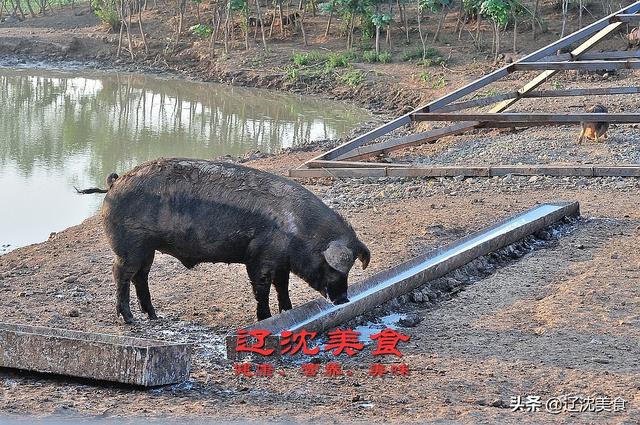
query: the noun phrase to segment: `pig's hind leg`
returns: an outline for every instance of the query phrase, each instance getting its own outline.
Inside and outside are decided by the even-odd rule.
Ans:
[[[148,258],[145,261],[143,265],[132,278],[136,290],[136,294],[142,311],[148,315],[149,319],[155,320],[157,317],[154,308],[152,304],[149,290],[148,279],[150,269],[154,259],[155,252],[152,252]]]
[[[131,324],[135,321],[130,309],[130,281],[140,267],[140,263],[135,263],[120,256],[116,256],[113,266],[113,275],[116,286],[117,301],[116,308],[117,314],[121,315],[127,324]]]

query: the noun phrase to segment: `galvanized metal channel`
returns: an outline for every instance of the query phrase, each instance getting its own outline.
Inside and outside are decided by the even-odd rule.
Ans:
[[[321,332],[334,327],[394,298],[407,293],[429,281],[436,279],[476,259],[513,243],[566,217],[579,215],[579,202],[556,202],[538,205],[526,211],[466,237],[374,275],[349,287],[348,295],[351,302],[336,306],[323,298],[319,298],[245,328],[248,331],[257,329],[270,331],[275,336],[268,341],[268,346],[278,347],[278,336],[284,331],[296,332],[302,330]],[[227,336],[227,353],[229,358],[238,358],[236,351],[236,335]]]
[[[189,379],[191,351],[191,345],[137,338],[16,324],[0,323],[0,367],[20,369],[30,371],[49,373],[144,386],[157,386],[183,382]]]

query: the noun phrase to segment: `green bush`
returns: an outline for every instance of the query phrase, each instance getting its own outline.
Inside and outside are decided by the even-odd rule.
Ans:
[[[95,16],[99,18],[102,23],[109,29],[113,31],[119,31],[121,23],[120,19],[117,12],[114,2],[107,0],[93,0],[93,9]]]
[[[409,61],[417,59],[422,59],[423,53],[421,48],[414,48],[416,49],[409,50],[405,50],[402,54],[402,60],[406,62]]]
[[[363,61],[369,63],[373,63],[378,61],[378,56],[375,51],[366,51],[362,53],[362,57]]]
[[[358,86],[363,83],[364,78],[364,74],[362,71],[355,69],[350,69],[342,74],[340,77],[340,81],[350,86],[354,87]]]
[[[204,24],[198,24],[190,27],[189,30],[192,34],[196,35],[202,38],[206,38],[210,37],[213,31],[212,27],[208,25]]]
[[[392,57],[390,52],[385,52],[380,54],[379,54],[377,58],[379,62],[384,63],[389,63],[392,61]]]
[[[350,57],[348,53],[329,53],[327,56],[325,65],[327,69],[332,69],[342,67],[346,67],[350,65]]]

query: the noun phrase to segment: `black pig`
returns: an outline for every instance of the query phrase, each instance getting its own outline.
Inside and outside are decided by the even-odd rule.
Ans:
[[[156,250],[174,256],[189,269],[202,262],[245,263],[257,303],[257,319],[261,320],[270,317],[269,300],[270,285],[275,285],[280,311],[291,309],[288,287],[290,271],[294,273],[336,304],[347,303],[347,276],[357,257],[366,269],[371,254],[344,218],[328,207],[312,193],[293,181],[258,170],[239,165],[201,160],[175,158],[154,160],[140,165],[122,176],[111,174],[107,179],[107,189],[85,189],[79,193],[106,193],[101,212],[106,236],[115,255],[113,274],[117,290],[117,311],[128,324],[134,322],[129,303],[130,280],[134,283],[141,309],[152,319],[156,318],[148,287],[148,277]]]

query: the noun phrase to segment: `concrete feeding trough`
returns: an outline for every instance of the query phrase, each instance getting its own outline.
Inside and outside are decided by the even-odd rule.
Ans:
[[[189,378],[191,351],[191,345],[137,338],[16,324],[0,323],[0,367],[18,369],[145,386],[157,386],[183,382]]]
[[[566,217],[579,215],[579,202],[558,202],[539,205],[485,229],[472,234],[466,237],[374,275],[349,287],[348,295],[351,302],[336,306],[323,298],[319,298],[245,328],[245,330],[268,330],[275,336],[267,341],[267,346],[278,348],[278,336],[284,331],[296,332],[302,330],[321,332],[334,327],[394,298],[407,293],[429,281],[436,279],[476,259],[513,243]],[[237,358],[244,353],[235,352],[237,344],[236,335],[227,336],[227,353],[229,358]]]

